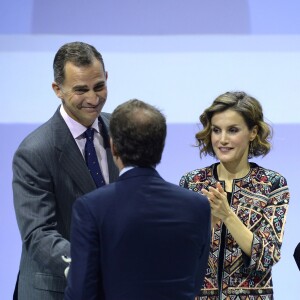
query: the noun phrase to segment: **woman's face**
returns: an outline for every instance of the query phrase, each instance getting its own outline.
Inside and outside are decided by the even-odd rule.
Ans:
[[[212,146],[217,158],[219,159],[221,163],[228,164],[238,164],[242,162],[246,162],[248,158],[249,145],[250,141],[253,141],[257,134],[257,126],[250,130],[249,130],[245,121],[241,114],[231,109],[228,109],[222,112],[214,114],[211,120],[211,138]]]

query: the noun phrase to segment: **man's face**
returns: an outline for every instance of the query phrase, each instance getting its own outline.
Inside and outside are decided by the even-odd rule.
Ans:
[[[61,100],[65,110],[69,116],[81,124],[87,127],[91,126],[100,113],[107,99],[107,87],[106,82],[107,78],[107,74],[103,69],[101,62],[96,59],[94,59],[91,65],[79,67],[68,61],[65,66],[65,79],[62,85],[52,84],[54,91]]]

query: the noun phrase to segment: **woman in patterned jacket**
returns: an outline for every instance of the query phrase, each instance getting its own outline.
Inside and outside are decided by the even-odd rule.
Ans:
[[[242,92],[228,92],[217,97],[211,106],[204,111],[200,118],[203,128],[196,136],[201,155],[211,155],[220,161],[208,167],[189,172],[181,178],[180,185],[196,192],[205,194],[211,203],[212,221],[212,239],[207,271],[203,287],[196,300],[213,300],[222,299],[241,300],[274,299],[273,295],[271,271],[273,265],[279,261],[285,223],[289,200],[289,192],[285,178],[275,171],[269,170],[249,161],[251,157],[265,156],[270,150],[270,143],[271,129],[264,119],[261,105],[256,99]]]

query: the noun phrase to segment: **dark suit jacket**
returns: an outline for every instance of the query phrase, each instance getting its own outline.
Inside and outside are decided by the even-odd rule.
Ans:
[[[22,250],[18,291],[19,300],[62,300],[66,283],[64,276],[64,270],[68,265],[62,261],[61,255],[70,255],[70,245],[69,241],[72,205],[76,198],[95,189],[96,187],[77,145],[58,109],[51,119],[26,137],[15,153],[13,161],[13,190],[15,211],[22,240]],[[118,177],[118,171],[113,162],[110,148],[107,148],[107,156],[110,178],[110,183]],[[100,120],[107,132],[110,115],[102,112]]]
[[[300,243],[298,243],[297,247],[295,249],[294,254],[294,258],[296,262],[299,269],[300,271]]]
[[[207,265],[210,241],[210,205],[206,198],[198,194],[164,181],[153,168],[134,168],[121,176],[118,181],[79,198],[74,204],[71,231],[71,253],[72,261],[68,278],[68,286],[65,293],[65,300],[97,300],[101,299],[110,300],[193,300],[202,285]]]

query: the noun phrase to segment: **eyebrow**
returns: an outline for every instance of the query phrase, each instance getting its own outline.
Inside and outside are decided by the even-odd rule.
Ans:
[[[89,87],[86,85],[77,85],[72,88],[73,90],[80,89],[85,89]]]
[[[93,86],[95,87],[105,85],[105,81],[101,81],[97,83]]]
[[[238,127],[241,125],[237,124],[231,124],[228,126],[226,126],[227,128],[232,127]],[[213,124],[211,124],[211,127],[216,127],[220,128],[220,126]]]
[[[101,85],[105,85],[105,80],[102,80],[100,81],[96,83],[95,83],[94,87],[100,86]],[[89,88],[88,85],[77,85],[72,88]]]

